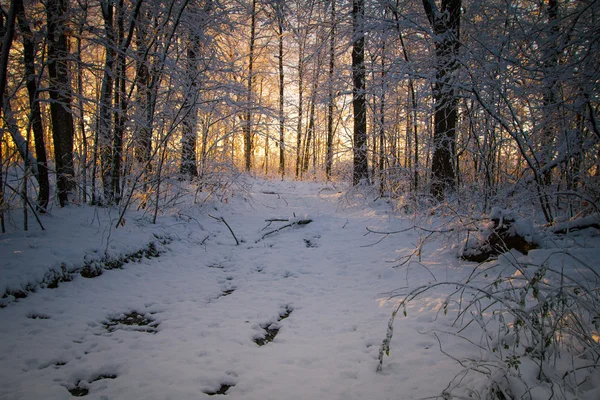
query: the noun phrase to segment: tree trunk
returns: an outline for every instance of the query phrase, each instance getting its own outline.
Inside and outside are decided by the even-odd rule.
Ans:
[[[326,166],[326,179],[330,181],[332,172],[333,158],[333,149],[334,129],[333,122],[334,100],[333,85],[335,62],[335,29],[336,25],[335,21],[336,17],[336,8],[335,10],[336,0],[331,0],[330,11],[330,21],[331,25],[329,49],[329,60],[328,83],[328,100],[327,123]]]
[[[119,0],[117,10],[117,35],[116,42],[118,46],[115,63],[116,64],[114,96],[114,129],[112,141],[111,174],[111,187],[115,202],[119,203],[121,196],[120,179],[122,166],[123,144],[123,136],[124,132],[127,106],[126,87],[126,79],[125,75],[126,69],[126,52],[128,44],[124,43],[125,36],[123,11],[124,13],[123,0]]]
[[[245,168],[246,172],[250,172],[252,165],[252,153],[253,149],[252,142],[252,116],[251,107],[252,97],[253,75],[254,52],[256,24],[256,0],[252,0],[251,21],[250,43],[249,52],[249,62],[247,84],[247,103],[246,105],[247,109],[245,118],[244,133]]]
[[[37,161],[39,190],[38,195],[38,205],[40,212],[45,212],[49,202],[49,185],[46,150],[45,146],[43,126],[38,94],[37,77],[35,70],[35,45],[32,32],[26,17],[23,4],[23,0],[15,0],[15,10],[19,28],[22,34],[23,46],[23,53],[26,84],[31,112],[30,121],[34,136],[36,157]]]
[[[198,176],[197,169],[197,157],[196,153],[197,131],[197,86],[196,82],[198,73],[197,60],[200,50],[199,36],[194,32],[190,32],[189,36],[187,52],[187,70],[186,95],[184,100],[183,111],[185,116],[182,122],[182,153],[181,158],[180,173],[184,179],[191,179]]]
[[[143,16],[142,12],[138,16],[136,32],[137,64],[136,68],[137,72],[137,101],[139,112],[138,111],[139,126],[136,130],[134,141],[134,157],[140,166],[145,168],[143,191],[147,193],[147,182],[151,173],[152,169],[150,161],[151,151],[151,142],[152,130],[149,122],[151,95],[148,87],[150,79],[150,72],[148,67],[147,58],[146,30],[145,23],[148,19]]]
[[[112,148],[113,134],[111,115],[113,96],[114,72],[114,65],[116,54],[116,44],[113,24],[114,14],[112,2],[109,0],[103,0],[101,4],[102,13],[104,21],[105,37],[105,54],[104,73],[102,81],[100,99],[99,128],[99,145],[100,153],[101,171],[103,186],[104,202],[107,204],[112,204],[114,200],[114,193],[112,183],[112,160],[113,152]]]
[[[353,97],[354,130],[353,139],[353,185],[357,185],[362,179],[368,179],[367,146],[367,131],[366,108],[365,83],[365,73],[364,50],[365,45],[364,30],[364,0],[353,0],[353,7],[352,11],[353,21],[353,41],[352,55]]]
[[[453,79],[453,73],[458,68],[457,59],[459,45],[461,0],[442,0],[442,7],[439,11],[434,0],[423,0],[423,5],[434,35],[436,62],[436,80],[433,86],[433,95],[435,103],[434,126],[434,152],[432,160],[432,184],[431,188],[433,196],[442,201],[447,190],[456,191],[455,174],[453,163],[455,152],[457,109],[457,99]]]
[[[83,23],[78,30],[76,59],[77,67],[77,97],[79,112],[78,120],[79,130],[81,135],[82,151],[80,171],[82,179],[80,193],[81,191],[81,198],[84,203],[87,202],[87,193],[88,189],[87,180],[88,175],[87,171],[88,167],[88,144],[85,127],[84,110],[83,72],[82,51],[82,39],[85,26]],[[87,9],[88,5],[86,1],[83,5],[84,12],[83,21],[87,21]]]
[[[385,58],[386,52],[385,38],[382,46],[381,69],[381,96],[379,114],[379,133],[378,131],[379,147],[378,160],[379,162],[378,169],[380,184],[379,190],[381,195],[384,196],[385,184],[384,174],[385,168],[384,162],[385,156],[385,119],[386,101],[387,83]]]
[[[74,185],[73,144],[74,132],[73,119],[71,107],[72,93],[69,76],[68,59],[67,20],[68,0],[47,0],[47,26],[48,48],[47,52],[48,64],[50,107],[57,179],[58,198],[61,208],[68,203],[68,196]]]
[[[279,78],[279,173],[283,178],[285,174],[285,152],[284,129],[284,77],[283,54],[283,13],[281,1],[279,0],[276,7],[278,27],[278,31],[279,51],[278,56]]]
[[[544,52],[544,60],[543,64],[544,70],[543,107],[543,115],[544,117],[542,131],[541,146],[540,169],[551,163],[554,157],[554,151],[555,147],[554,142],[558,135],[559,124],[555,119],[557,116],[557,96],[559,81],[555,71],[557,66],[559,57],[556,40],[559,33],[558,14],[558,0],[548,0],[548,6],[547,10],[549,30],[550,37],[545,45],[547,47]],[[544,185],[548,185],[552,184],[552,168],[548,168],[543,175],[542,181]]]
[[[298,55],[298,118],[297,125],[296,168],[295,175],[296,179],[299,178],[300,169],[301,163],[301,153],[302,135],[303,103],[303,97],[304,63],[304,47],[303,38],[300,38],[299,50]]]

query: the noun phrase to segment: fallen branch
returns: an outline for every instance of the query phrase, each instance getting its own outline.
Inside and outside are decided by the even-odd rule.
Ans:
[[[600,229],[600,218],[598,214],[589,216],[570,221],[562,222],[548,228],[548,231],[557,234],[567,234],[574,231],[587,229],[590,228]]]
[[[224,219],[223,217],[216,217],[210,214],[208,214],[208,216],[220,222],[222,222],[226,225],[233,237],[236,243],[236,246],[239,245],[239,242],[234,233],[229,225]]]
[[[277,195],[279,200],[280,199],[283,200],[286,204],[287,207],[288,203],[283,197],[282,197],[280,193],[275,192],[271,191],[263,191],[262,194]]]
[[[276,218],[272,219],[266,219],[265,221],[269,223],[261,230],[264,230],[268,228],[273,222],[288,222],[289,220],[290,219],[285,219]]]
[[[266,233],[262,236],[261,240],[270,235],[278,232],[286,228],[295,226],[296,225],[306,225],[312,222],[312,219],[307,219],[303,220],[299,220],[285,225],[279,228],[272,231]],[[287,221],[289,220],[284,220]]]

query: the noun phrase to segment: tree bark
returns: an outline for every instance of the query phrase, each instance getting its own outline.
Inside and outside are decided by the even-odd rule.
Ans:
[[[353,21],[352,75],[353,75],[353,112],[354,116],[353,153],[353,185],[357,185],[362,179],[368,179],[367,144],[366,96],[365,95],[365,62],[364,49],[365,45],[364,30],[364,0],[353,0],[353,7],[352,11]]]
[[[252,153],[253,149],[252,140],[252,116],[251,107],[252,97],[253,75],[254,52],[256,28],[256,0],[252,0],[251,19],[251,26],[249,50],[249,62],[247,84],[247,98],[245,124],[243,129],[244,133],[245,171],[250,172],[252,165]]]
[[[551,163],[554,157],[555,149],[554,141],[558,135],[559,124],[555,119],[557,116],[557,96],[559,81],[555,70],[557,66],[559,57],[558,53],[556,40],[559,33],[558,14],[558,0],[548,0],[548,6],[547,11],[549,30],[549,36],[544,53],[544,59],[543,61],[545,85],[543,89],[543,114],[544,118],[542,130],[540,166],[542,168]],[[548,169],[543,175],[543,181],[544,185],[552,185],[552,169]]]
[[[284,127],[285,120],[284,117],[284,77],[283,54],[283,13],[281,0],[279,0],[276,5],[276,9],[278,26],[278,46],[279,44],[278,53],[279,81],[279,173],[283,178],[285,174],[285,150]]]
[[[125,126],[127,107],[126,84],[126,53],[128,45],[125,41],[124,18],[124,4],[123,0],[117,1],[117,34],[116,43],[118,46],[115,63],[116,67],[115,75],[114,102],[114,129],[112,141],[111,174],[111,189],[114,196],[114,202],[119,203],[121,196],[120,178],[122,166],[123,144],[123,137]]]
[[[458,102],[454,85],[454,71],[458,68],[457,59],[459,47],[461,0],[442,0],[440,11],[434,0],[423,0],[424,9],[433,31],[434,36],[436,63],[436,79],[433,86],[433,95],[435,103],[434,126],[434,152],[432,160],[432,195],[439,200],[443,200],[447,190],[456,191],[455,174],[453,163],[455,156],[457,109]]]
[[[105,54],[104,73],[102,81],[100,99],[100,109],[98,126],[99,132],[99,140],[101,171],[103,186],[104,202],[108,204],[112,204],[114,200],[114,193],[112,183],[112,175],[111,171],[112,163],[112,146],[113,136],[111,114],[113,97],[112,93],[114,80],[114,65],[116,54],[116,48],[114,29],[113,25],[114,21],[114,10],[111,0],[103,0],[101,4],[102,14],[104,20],[105,40]]]
[[[328,100],[327,123],[326,166],[326,179],[330,181],[332,172],[333,158],[333,149],[334,129],[333,122],[334,100],[333,85],[335,62],[335,44],[336,12],[336,0],[331,0],[330,9],[330,21],[331,27],[329,39],[330,39],[329,46],[329,60],[328,83]]]
[[[68,194],[72,191],[74,184],[73,146],[74,130],[71,105],[72,97],[72,89],[70,84],[68,62],[68,41],[67,37],[68,21],[68,0],[47,0],[47,7],[48,67],[49,83],[50,107],[57,179],[57,191],[60,207],[66,206],[68,199]]]
[[[191,179],[198,176],[197,167],[196,142],[197,142],[197,108],[196,104],[197,94],[197,86],[196,81],[198,72],[197,61],[200,50],[199,36],[194,32],[190,32],[187,47],[187,69],[186,96],[184,100],[183,110],[185,116],[182,122],[182,153],[181,158],[180,173],[184,179]]]
[[[35,45],[32,32],[25,14],[23,0],[14,0],[15,6],[16,16],[19,28],[22,34],[23,46],[23,53],[26,84],[31,112],[30,117],[30,121],[34,136],[36,157],[37,161],[39,190],[38,195],[38,209],[43,213],[47,207],[49,202],[49,185],[46,150],[45,146],[43,126],[38,94],[37,77],[35,69]]]
[[[150,73],[147,61],[147,56],[148,50],[146,42],[146,28],[145,23],[150,19],[144,17],[144,13],[140,13],[136,22],[136,38],[137,58],[136,62],[137,90],[137,101],[139,112],[138,111],[139,126],[136,130],[134,141],[134,157],[139,165],[144,166],[145,170],[145,175],[143,187],[143,191],[147,192],[147,184],[148,178],[152,170],[152,166],[150,162],[150,158],[152,150],[151,145],[152,130],[149,124],[150,116],[151,93],[148,87],[150,80]]]

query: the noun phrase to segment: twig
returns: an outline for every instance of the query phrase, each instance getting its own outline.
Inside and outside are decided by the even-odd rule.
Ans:
[[[288,219],[284,219],[277,218],[273,219],[266,219],[265,221],[269,223],[261,230],[264,230],[268,228],[272,223],[273,222],[287,222],[290,220]]]
[[[263,191],[260,193],[264,194],[277,195],[279,200],[280,199],[283,200],[286,204],[287,207],[288,203],[283,196],[279,193],[271,191]]]
[[[15,193],[23,198],[29,206],[37,221],[40,227],[44,232],[46,230],[45,229],[35,210],[35,209],[29,200],[28,197],[24,196],[21,192],[19,192],[16,190],[6,182],[5,181],[5,186],[12,190]]]
[[[373,243],[365,245],[361,245],[360,247],[362,248],[374,246],[380,243],[385,239],[389,237],[389,234],[386,234],[383,236],[377,241]]]
[[[199,243],[202,245],[204,245],[206,241],[210,238],[210,235],[208,235]]]
[[[239,242],[234,233],[229,225],[224,219],[223,217],[217,217],[213,216],[210,214],[208,214],[208,216],[218,221],[222,222],[226,225],[233,237],[236,243],[236,246],[239,245]]]

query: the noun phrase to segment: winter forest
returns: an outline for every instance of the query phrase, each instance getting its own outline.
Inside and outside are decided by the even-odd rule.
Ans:
[[[597,0],[163,0],[0,0],[0,399],[58,399],[81,396],[102,399],[184,399],[218,395],[241,399],[596,399],[600,398],[600,4]]]

